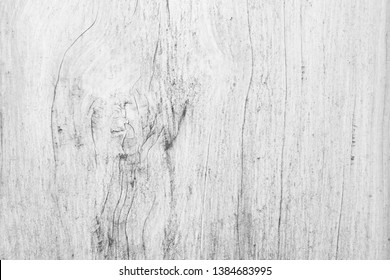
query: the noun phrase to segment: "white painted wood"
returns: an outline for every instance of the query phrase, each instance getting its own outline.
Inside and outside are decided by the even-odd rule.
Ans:
[[[390,257],[389,180],[390,141],[389,58],[390,3],[385,0],[332,0],[240,1],[236,0],[190,1],[169,0],[153,1],[21,1],[2,0],[0,4],[1,167],[0,210],[0,259],[386,259]]]

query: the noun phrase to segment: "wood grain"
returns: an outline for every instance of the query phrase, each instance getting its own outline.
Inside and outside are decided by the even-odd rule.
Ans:
[[[1,170],[0,207],[0,259],[388,259],[390,255],[390,133],[389,58],[390,2],[386,0],[284,0],[211,0],[48,1],[3,0],[0,4]]]

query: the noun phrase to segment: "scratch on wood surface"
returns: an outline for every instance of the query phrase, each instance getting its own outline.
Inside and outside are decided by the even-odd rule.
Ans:
[[[97,15],[92,23],[92,24],[83,31],[68,47],[63,54],[57,73],[57,77],[55,82],[52,101],[51,106],[51,116],[50,114],[51,122],[51,131],[52,143],[54,162],[54,179],[56,179],[57,167],[58,163],[57,154],[57,148],[58,143],[56,143],[55,138],[55,130],[56,126],[54,123],[54,119],[55,105],[57,94],[57,89],[60,78],[61,72],[62,67],[66,56],[69,51],[75,44],[79,39],[95,25],[97,19]],[[60,132],[61,128],[58,128],[58,132]]]
[[[337,261],[339,254],[340,234],[341,225],[343,209],[344,199],[344,183],[345,185],[344,178],[344,174],[345,176],[344,170],[344,166],[343,168],[342,177],[341,196],[340,203],[339,216],[337,226],[337,232],[336,245],[336,249],[335,258]]]
[[[249,4],[246,0],[246,10],[248,34],[250,46],[250,52],[251,60],[249,81],[244,103],[243,118],[241,129],[241,169],[240,186],[238,196],[237,206],[236,223],[237,246],[238,252],[238,257],[241,258],[241,254],[240,249],[241,247],[240,240],[239,221],[240,209],[242,202],[244,183],[244,132],[246,120],[247,108],[249,99],[249,95],[251,88],[253,80],[254,58],[252,42],[251,31],[251,26],[249,12]]]
[[[210,144],[211,136],[211,132],[210,130],[207,145],[207,149],[205,166],[204,175],[203,189],[202,202],[201,224],[200,236],[199,241],[200,252],[204,251],[203,250],[203,244],[204,228],[204,224],[205,204],[206,197],[207,183],[207,178],[209,171],[209,163]]]
[[[286,138],[286,126],[287,118],[286,120],[287,112],[288,83],[287,70],[288,72],[287,63],[287,55],[286,32],[286,17],[285,12],[286,14],[285,0],[283,3],[283,29],[284,51],[284,59],[285,81],[284,79],[285,85],[285,97],[284,102],[283,125],[283,129],[282,144],[281,153],[280,176],[280,198],[279,207],[278,230],[278,235],[277,258],[280,259],[281,250],[280,245],[281,247],[281,236],[282,216],[283,204],[284,178],[283,174],[284,170],[284,157]]]

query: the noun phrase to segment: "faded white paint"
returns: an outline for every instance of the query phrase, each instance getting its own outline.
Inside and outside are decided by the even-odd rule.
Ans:
[[[390,3],[385,0],[331,0],[241,1],[237,0],[189,1],[170,0],[150,1],[5,1],[0,2],[1,169],[0,208],[0,259],[240,259],[384,259],[390,256],[389,182],[390,138],[388,31],[390,27]]]

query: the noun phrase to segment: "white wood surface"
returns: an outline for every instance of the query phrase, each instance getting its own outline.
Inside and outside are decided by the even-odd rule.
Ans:
[[[0,89],[1,120],[0,259],[388,259],[390,255],[390,133],[389,58],[390,2],[386,0],[247,0],[209,0],[44,1],[0,0]]]

